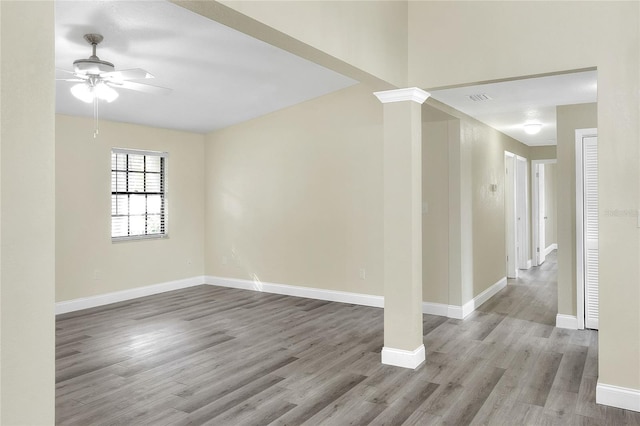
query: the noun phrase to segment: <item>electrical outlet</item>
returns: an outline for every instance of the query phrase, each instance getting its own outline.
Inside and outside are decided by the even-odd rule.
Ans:
[[[222,256],[222,263],[223,265],[227,265],[228,263],[228,257],[226,256]]]
[[[96,280],[100,280],[102,278],[102,274],[101,270],[97,269],[93,271],[93,279]]]
[[[192,265],[192,263],[193,263],[191,259],[187,259],[186,263],[188,264],[186,265]]]
[[[359,271],[359,277],[361,280],[365,280],[366,278],[366,269],[362,268]]]

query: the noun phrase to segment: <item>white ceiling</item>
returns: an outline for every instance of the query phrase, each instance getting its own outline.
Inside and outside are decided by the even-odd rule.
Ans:
[[[472,86],[430,91],[431,97],[460,111],[530,146],[556,144],[556,106],[597,102],[597,71],[592,71],[573,73]],[[542,124],[541,132],[533,136],[524,133],[523,124],[530,121],[536,121]],[[493,99],[481,101],[472,101],[467,96],[485,94]]]
[[[117,69],[143,68],[157,77],[143,82],[173,89],[167,97],[119,89],[120,97],[111,104],[101,103],[99,116],[103,119],[205,133],[244,121],[353,85],[356,81],[168,2],[124,1],[56,1],[56,69],[72,70],[74,60],[88,57],[92,50],[82,37],[87,33],[100,33],[106,38],[98,47],[98,57],[113,63]],[[528,145],[554,145],[556,141],[556,105],[597,102],[597,71],[583,72],[430,91],[433,98],[467,114]],[[74,98],[69,90],[73,83],[57,81],[56,111],[65,114],[91,117],[93,113],[93,107]],[[527,136],[522,127],[526,121],[537,121],[543,124],[540,134]],[[468,95],[485,94],[493,99],[477,102],[469,100]],[[67,78],[69,74],[57,73],[58,78]]]
[[[143,68],[156,77],[143,82],[174,89],[168,96],[154,95],[119,89],[120,97],[111,104],[100,103],[100,118],[110,120],[204,133],[241,122],[353,85],[356,81],[170,3],[166,2],[104,1],[55,1],[56,23],[56,69],[73,70],[73,60],[90,56],[92,47],[82,38],[85,33],[100,33],[105,39],[98,47],[97,55],[102,59],[113,63],[117,69]],[[56,109],[58,113],[81,116],[93,116],[93,107],[74,98],[69,90],[73,83],[56,81]],[[68,74],[57,72],[57,78],[69,78]]]

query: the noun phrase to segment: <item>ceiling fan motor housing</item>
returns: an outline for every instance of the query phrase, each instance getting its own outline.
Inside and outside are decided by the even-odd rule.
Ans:
[[[98,75],[102,73],[109,72],[113,72],[115,69],[113,64],[109,62],[101,60],[96,57],[92,58],[85,59],[79,59],[73,62],[75,73],[87,74]]]
[[[84,39],[93,47],[93,53],[88,59],[79,59],[74,62],[74,69],[76,73],[92,75],[100,75],[101,73],[112,72],[116,69],[113,64],[107,61],[101,60],[96,54],[96,48],[103,40],[103,36],[99,34],[95,34],[85,34]]]

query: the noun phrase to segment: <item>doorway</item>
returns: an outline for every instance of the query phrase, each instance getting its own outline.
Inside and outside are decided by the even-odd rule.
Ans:
[[[532,187],[532,262],[533,266],[538,266],[545,262],[547,255],[557,248],[557,210],[556,187],[556,159],[548,159],[544,160],[532,160],[532,167],[531,175]]]
[[[529,261],[528,242],[528,200],[527,159],[505,150],[505,205],[506,239],[505,243],[506,249],[506,271],[507,278],[517,278],[519,269],[529,269],[531,265]]]
[[[528,212],[529,197],[528,190],[528,168],[527,159],[516,155],[516,181],[515,185],[516,193],[516,212],[517,234],[517,251],[516,255],[519,269],[528,269],[532,266],[529,260],[528,239],[529,221]]]
[[[597,129],[579,129],[575,130],[576,174],[576,251],[577,311],[578,329],[599,329],[599,293],[598,270],[599,260],[598,237],[598,184]]]

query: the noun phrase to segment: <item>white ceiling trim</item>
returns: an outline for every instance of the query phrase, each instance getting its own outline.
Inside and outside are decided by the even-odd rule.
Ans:
[[[412,101],[421,104],[425,102],[429,98],[430,94],[422,89],[415,87],[410,88],[406,88],[383,91],[375,92],[374,93],[381,103],[389,103],[405,101]]]

